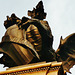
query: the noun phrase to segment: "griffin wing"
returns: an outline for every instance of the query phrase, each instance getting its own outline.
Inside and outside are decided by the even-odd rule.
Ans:
[[[67,72],[71,72],[68,70],[75,65],[75,33],[74,33],[70,35],[64,39],[61,38],[60,45],[56,52],[57,54],[57,61],[59,61],[63,62],[63,67]]]

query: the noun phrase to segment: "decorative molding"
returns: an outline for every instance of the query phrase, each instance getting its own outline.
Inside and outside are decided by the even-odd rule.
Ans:
[[[36,63],[36,64],[34,63],[34,64],[32,64],[31,65],[29,64],[29,65],[23,65],[23,66],[13,67],[13,68],[10,68],[6,70],[6,71],[0,72],[0,75],[35,75],[35,73],[37,73],[37,75],[41,75],[40,73],[42,73],[46,75],[48,74],[48,75],[52,75],[53,74],[53,72],[55,73],[56,72],[56,75],[60,75],[59,71],[60,72],[63,73],[63,74],[61,74],[61,75],[64,75],[64,72],[62,67],[62,63],[60,62],[58,64],[57,62],[49,62],[49,63]],[[38,72],[40,72],[38,73]],[[50,73],[50,74],[49,73]],[[52,73],[52,74],[51,74]]]

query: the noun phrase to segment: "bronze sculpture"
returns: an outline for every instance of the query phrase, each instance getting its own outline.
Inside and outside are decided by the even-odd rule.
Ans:
[[[74,36],[75,38],[75,33],[69,36],[63,40],[62,38],[60,44],[60,45],[57,51],[55,52],[52,47],[53,41],[53,36],[51,32],[50,28],[47,21],[42,20],[45,19],[46,15],[46,13],[44,13],[43,4],[41,0],[38,5],[32,10],[34,11],[28,11],[28,15],[31,16],[31,19],[30,19],[26,17],[21,18],[23,19],[19,19],[19,18],[14,15],[16,14],[12,14],[11,17],[7,16],[7,20],[4,23],[5,26],[7,30],[3,38],[1,43],[0,44],[0,52],[5,54],[4,55],[0,60],[0,63],[5,64],[5,66],[11,67],[14,66],[25,64],[36,62],[45,61],[49,62],[50,61],[61,61],[63,62],[63,66],[66,71],[68,71],[75,63],[75,40]],[[64,53],[66,57],[64,57],[62,53]],[[67,65],[67,69],[66,67]]]

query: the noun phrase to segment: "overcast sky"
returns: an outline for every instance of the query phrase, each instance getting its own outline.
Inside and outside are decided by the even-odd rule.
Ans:
[[[48,21],[52,31],[52,33],[54,37],[53,47],[56,51],[59,45],[61,35],[63,38],[64,38],[69,35],[73,33],[75,33],[75,0],[43,0],[45,11],[46,13],[47,11],[47,17],[48,18],[44,19]],[[0,0],[0,42],[1,40],[1,39],[5,32],[6,31],[4,26],[3,25],[5,19],[6,21],[6,17],[7,15],[11,16],[12,13],[15,13],[18,17],[22,18],[24,16],[28,17],[27,15],[27,11],[30,10],[32,10],[33,6],[34,8],[40,0]],[[71,69],[72,73],[71,75],[75,75],[74,73],[75,69],[75,67],[74,67]],[[0,71],[6,70],[4,68],[3,70],[3,65],[0,65]]]

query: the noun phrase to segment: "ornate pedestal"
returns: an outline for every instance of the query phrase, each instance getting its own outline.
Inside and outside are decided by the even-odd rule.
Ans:
[[[65,74],[62,67],[62,63],[60,62],[56,63],[58,62],[51,62],[47,63],[43,62],[41,63],[37,63],[26,65],[19,66],[11,68],[8,68],[6,71],[0,72],[0,75],[65,75]]]

